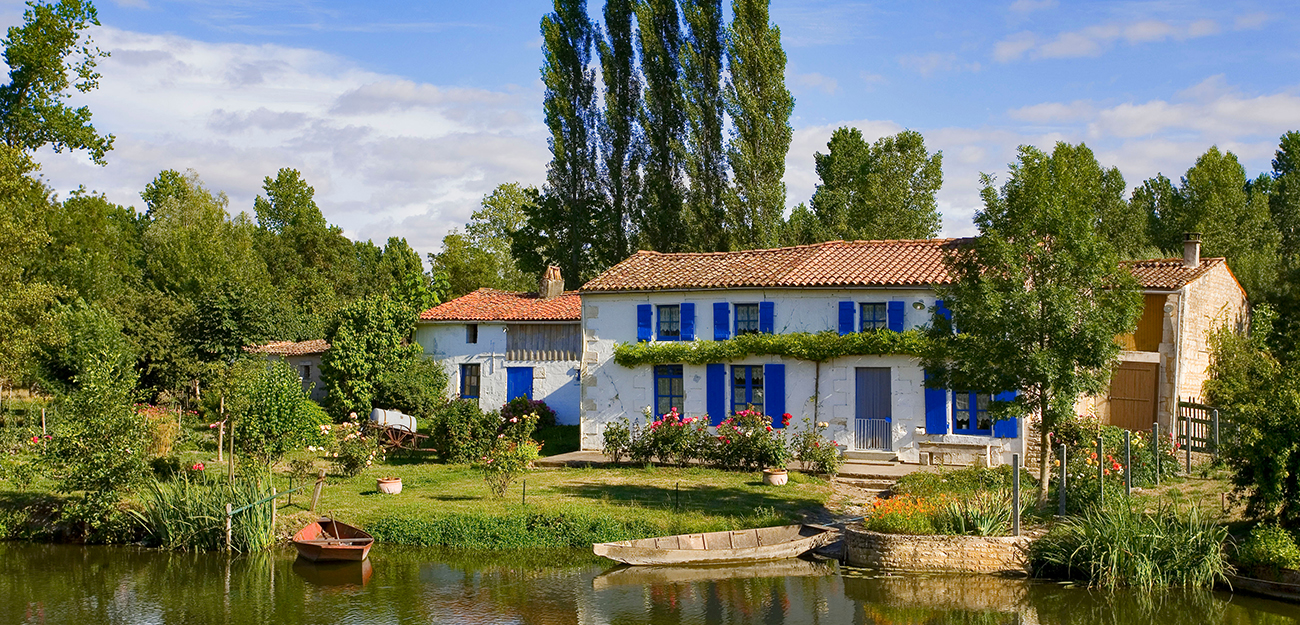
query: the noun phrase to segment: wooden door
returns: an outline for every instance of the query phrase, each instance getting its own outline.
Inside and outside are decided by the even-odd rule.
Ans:
[[[1158,363],[1141,362],[1121,362],[1114,372],[1111,380],[1109,400],[1110,415],[1109,424],[1135,431],[1149,431],[1157,417],[1158,395]]]

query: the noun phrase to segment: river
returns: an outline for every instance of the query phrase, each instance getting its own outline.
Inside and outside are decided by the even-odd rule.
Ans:
[[[169,553],[135,548],[0,543],[0,624],[138,625],[153,624],[287,625],[408,623],[429,624],[742,624],[1034,624],[1125,625],[1300,624],[1300,606],[1224,593],[1179,591],[1104,593],[1066,585],[982,576],[892,575],[800,560],[724,569],[655,569],[615,567],[584,552],[569,551],[502,555],[479,555],[424,549],[376,548],[368,564],[324,567],[296,561],[291,550],[230,558],[222,554]]]

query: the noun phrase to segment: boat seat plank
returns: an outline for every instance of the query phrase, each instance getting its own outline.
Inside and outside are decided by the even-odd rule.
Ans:
[[[756,532],[752,530],[736,531],[731,533],[733,548],[750,548],[759,546]]]

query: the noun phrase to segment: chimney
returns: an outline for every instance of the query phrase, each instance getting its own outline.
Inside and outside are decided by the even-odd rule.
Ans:
[[[1184,234],[1183,250],[1183,265],[1187,268],[1195,268],[1199,266],[1200,262],[1201,233],[1188,232]]]
[[[541,299],[549,299],[557,297],[563,294],[564,290],[564,281],[559,267],[553,266],[549,266],[546,270],[539,284],[539,295]]]

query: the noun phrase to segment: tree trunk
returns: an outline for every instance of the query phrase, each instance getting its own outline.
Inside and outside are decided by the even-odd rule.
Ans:
[[[1039,483],[1037,504],[1039,509],[1043,510],[1047,504],[1049,489],[1049,482],[1050,470],[1049,465],[1046,461],[1048,457],[1048,440],[1047,414],[1048,402],[1045,393],[1040,393],[1040,432],[1039,445],[1040,467]]]

